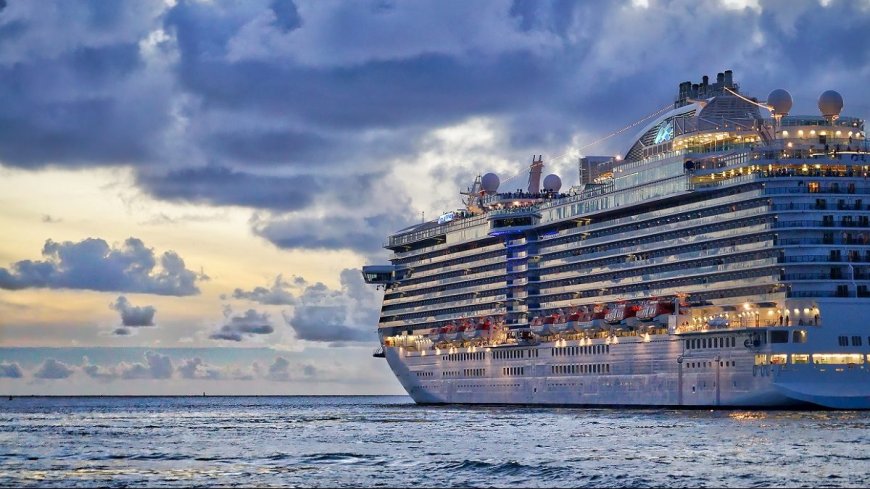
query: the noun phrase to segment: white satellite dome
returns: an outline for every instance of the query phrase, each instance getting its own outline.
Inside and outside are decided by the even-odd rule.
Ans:
[[[839,93],[833,90],[827,90],[820,95],[818,101],[818,106],[823,116],[827,118],[838,118],[844,104],[843,98]]]
[[[492,194],[496,193],[498,188],[500,184],[500,179],[496,174],[492,173],[486,173],[481,179],[481,186],[486,193]]]
[[[554,174],[550,174],[545,177],[543,183],[543,188],[549,191],[558,192],[560,189],[562,184],[561,180],[559,176]]]
[[[791,108],[792,108],[793,102],[792,98],[789,92],[783,89],[774,89],[768,96],[767,103],[774,115],[779,116],[787,115]]]

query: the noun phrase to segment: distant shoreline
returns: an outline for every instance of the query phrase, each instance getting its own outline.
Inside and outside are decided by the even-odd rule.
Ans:
[[[179,394],[175,395],[169,394],[147,395],[62,395],[40,394],[14,395],[4,394],[0,397],[11,398],[15,399],[20,398],[188,398],[192,397],[197,398],[205,397],[216,398],[293,398],[297,397],[312,398],[319,398],[342,397],[352,398],[373,397],[410,397],[406,395],[396,394],[274,394],[252,395],[202,394]]]

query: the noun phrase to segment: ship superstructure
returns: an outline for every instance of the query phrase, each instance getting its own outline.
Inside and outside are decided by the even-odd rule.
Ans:
[[[764,102],[743,95],[727,70],[713,82],[681,83],[674,104],[640,131],[623,157],[587,157],[579,159],[579,184],[564,191],[558,175],[542,177],[543,158],[533,157],[527,188],[503,191],[495,173],[480,176],[464,194],[465,208],[391,234],[385,246],[392,251],[391,264],[363,267],[363,278],[386,289],[379,323],[380,351],[414,401],[425,403],[690,406],[777,406],[805,404],[839,408],[870,408],[870,153],[862,119],[840,115],[844,99],[831,90],[819,97],[820,116],[790,116],[791,95],[775,89]]]

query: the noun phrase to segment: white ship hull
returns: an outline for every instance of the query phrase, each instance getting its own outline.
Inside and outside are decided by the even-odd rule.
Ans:
[[[497,404],[607,406],[706,407],[769,407],[810,406],[839,409],[870,409],[870,348],[849,348],[862,358],[861,363],[845,364],[790,363],[794,355],[833,350],[839,336],[853,333],[867,336],[868,330],[856,312],[869,305],[832,301],[825,308],[843,318],[836,328],[817,326],[807,328],[807,343],[754,346],[751,342],[760,332],[778,328],[725,329],[702,333],[707,338],[721,338],[722,347],[686,349],[686,341],[692,334],[653,334],[646,342],[644,336],[618,337],[618,344],[596,339],[589,345],[568,341],[474,349],[475,355],[467,355],[465,348],[452,349],[455,353],[429,351],[424,353],[399,346],[386,348],[386,359],[400,382],[415,402],[423,404]],[[787,355],[785,364],[770,364],[768,359],[777,354]],[[758,365],[757,355],[764,355],[768,365]],[[493,355],[505,351],[515,352],[509,355]]]

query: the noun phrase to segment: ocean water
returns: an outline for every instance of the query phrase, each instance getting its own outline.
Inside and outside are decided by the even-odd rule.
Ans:
[[[732,487],[854,487],[870,485],[870,412],[704,410],[549,409],[522,407],[420,407],[401,395],[368,397],[218,397],[30,398],[0,399],[0,486],[96,487],[217,486],[386,487],[440,486],[497,487],[678,487],[701,486]]]

